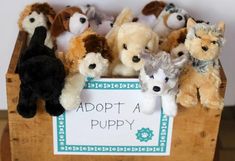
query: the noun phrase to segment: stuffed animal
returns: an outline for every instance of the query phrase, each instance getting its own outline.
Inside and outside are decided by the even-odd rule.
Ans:
[[[185,55],[189,56],[189,53],[184,44],[186,37],[187,33],[187,29],[185,28],[180,28],[182,29],[172,31],[163,42],[159,45],[160,50],[170,53],[172,54],[170,55],[174,58],[181,57],[179,56]]]
[[[136,18],[134,20],[148,25],[153,28],[153,30],[159,34],[160,39],[163,39],[168,36],[168,34],[174,30],[176,30],[185,27],[188,17],[188,13],[184,10],[175,6],[175,5],[171,3],[169,4],[166,3],[161,1],[153,1],[149,3],[143,8],[143,9],[141,14]]]
[[[72,38],[79,35],[85,31],[89,26],[89,24],[87,16],[83,13],[81,9],[77,7],[67,7],[59,12],[56,16],[51,28],[51,30],[52,36],[56,38],[57,52],[62,52],[67,53],[69,42]]]
[[[114,22],[114,17],[106,14],[102,11],[97,8],[93,5],[86,5],[87,8],[84,13],[86,13],[87,17],[88,17],[91,29],[97,33],[98,34],[104,36],[112,29]]]
[[[36,103],[38,99],[45,99],[45,106],[46,110],[50,115],[57,116],[61,115],[64,111],[64,109],[59,102],[59,97],[63,88],[64,84],[65,74],[65,70],[63,65],[61,61],[55,57],[54,51],[43,44],[45,40],[47,35],[47,29],[42,26],[36,28],[29,45],[23,53],[20,59],[18,67],[20,80],[21,80],[19,99],[17,110],[19,114],[26,118],[31,118],[36,114],[37,108]]]
[[[218,59],[220,52],[221,48],[224,43],[224,31],[225,27],[224,22],[221,22],[216,25],[209,25],[205,23],[196,23],[193,19],[189,19],[187,23],[187,28],[188,32],[187,37],[185,41],[185,45],[190,54],[190,64],[186,66],[181,76],[179,81],[180,85],[179,93],[177,97],[177,101],[184,107],[194,107],[198,102],[198,96],[199,94],[201,104],[205,107],[209,108],[218,109],[223,109],[223,98],[220,96],[219,89],[221,82]]]
[[[122,76],[129,77],[138,76],[140,70],[143,66],[144,62],[143,61],[140,57],[140,53],[145,49],[147,49],[154,53],[156,53],[158,49],[159,40],[158,36],[154,31],[153,33],[152,29],[145,25],[140,23],[134,22],[128,22],[130,23],[125,23],[121,26],[117,32],[116,36],[116,40],[114,46],[112,46],[113,50],[111,51],[115,52],[114,55],[118,55],[116,58],[117,61],[113,70],[112,74],[115,76]]]
[[[178,91],[178,78],[182,67],[187,61],[187,56],[182,56],[178,58],[174,59],[171,58],[170,54],[162,51],[157,54],[151,54],[147,52],[142,52],[141,57],[145,62],[144,66],[141,70],[139,78],[141,83],[142,89],[144,95],[142,112],[149,114],[153,113],[159,105],[156,104],[160,96],[161,98],[162,106],[164,114],[171,116],[176,116],[177,112],[176,95]]]
[[[44,26],[48,30],[47,32],[47,36],[44,44],[51,48],[53,48],[54,47],[53,42],[50,31],[50,28],[56,14],[52,7],[47,3],[33,3],[35,4],[27,5],[25,8],[21,13],[18,22],[19,29],[28,33],[27,43],[28,45],[30,41],[36,27],[40,26]]]
[[[68,52],[65,56],[65,63],[68,70],[69,70],[68,75],[66,78],[65,86],[60,97],[60,101],[63,106],[66,110],[71,110],[78,107],[80,104],[80,94],[84,86],[86,77],[98,78],[107,74],[109,65],[112,60],[111,50],[110,50],[106,40],[104,37],[98,35],[91,30],[87,30],[79,36],[72,39],[69,46]]]

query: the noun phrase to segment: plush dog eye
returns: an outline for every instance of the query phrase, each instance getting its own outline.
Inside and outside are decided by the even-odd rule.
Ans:
[[[154,76],[152,75],[148,77],[152,78],[150,79],[154,79]]]
[[[145,48],[146,50],[150,50],[149,49],[146,45]]]
[[[167,76],[165,79],[166,84],[169,80],[169,78]]]
[[[178,53],[179,58],[181,56],[185,54],[181,51],[179,52]]]
[[[123,44],[123,47],[126,51],[127,49],[127,45],[125,44]]]
[[[217,41],[212,41],[211,43],[213,44],[217,44]]]
[[[196,37],[200,39],[201,39],[201,37],[195,34]]]
[[[110,26],[113,27],[113,23],[110,23]]]

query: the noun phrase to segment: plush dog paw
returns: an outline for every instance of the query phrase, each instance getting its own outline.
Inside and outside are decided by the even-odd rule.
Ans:
[[[46,111],[52,116],[58,116],[64,113],[65,111],[65,110],[60,103],[55,103],[50,101],[46,101]]]
[[[195,96],[196,97],[192,96],[193,95],[179,93],[177,97],[177,102],[181,104],[183,106],[187,108],[194,107],[197,105],[198,101],[197,97]]]
[[[210,100],[205,101],[207,102],[202,102],[202,105],[208,108],[213,109],[218,109],[222,110],[224,106],[224,103],[222,99],[221,100],[217,99],[219,100],[212,100],[214,101]]]
[[[168,116],[173,117],[175,117],[177,114],[177,106],[173,105],[170,105],[169,108],[163,108],[163,113]],[[174,107],[173,108],[173,106],[174,106]]]
[[[37,108],[36,104],[34,105],[29,106],[27,105],[22,104],[18,104],[17,109],[18,113],[23,117],[26,118],[31,118],[35,116],[36,114]]]
[[[79,107],[81,101],[79,96],[77,95],[76,95],[69,93],[65,93],[64,91],[60,97],[60,102],[62,106],[63,106],[65,110],[72,110]]]

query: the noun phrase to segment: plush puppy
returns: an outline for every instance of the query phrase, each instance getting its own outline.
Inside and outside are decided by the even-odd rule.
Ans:
[[[87,17],[88,17],[91,29],[97,33],[98,34],[104,36],[112,29],[114,22],[114,17],[106,14],[102,11],[97,8],[93,5],[86,5],[87,8],[84,13],[86,13]]]
[[[178,78],[181,70],[180,70],[187,61],[187,56],[182,56],[178,58],[172,60],[172,59],[169,53],[163,52],[162,51],[157,54],[151,54],[145,51],[141,56],[145,62],[144,66],[141,70],[139,78],[141,83],[142,89],[144,96],[144,101],[143,108],[140,110],[143,112],[149,114],[153,113],[157,107],[156,101],[161,97],[162,106],[164,114],[171,116],[176,116],[177,112],[176,95],[178,91]]]
[[[220,96],[219,89],[221,82],[218,59],[220,52],[220,50],[224,43],[224,30],[225,26],[223,22],[221,22],[216,25],[209,25],[205,23],[196,23],[193,19],[189,19],[187,23],[187,28],[188,32],[187,37],[185,41],[185,45],[190,54],[190,58],[191,64],[187,65],[182,74],[180,78],[180,88],[177,100],[182,106],[187,107],[194,107],[198,102],[198,96],[199,94],[201,104],[205,107],[216,109],[223,109],[223,98]]]
[[[51,48],[53,48],[53,43],[50,31],[50,28],[56,14],[52,7],[47,3],[33,3],[35,4],[27,5],[25,8],[21,13],[18,22],[19,29],[28,33],[27,43],[28,45],[30,41],[36,27],[40,26],[44,26],[48,30],[47,32],[47,36],[44,44]]]
[[[67,7],[59,12],[56,16],[51,28],[51,30],[52,36],[56,38],[57,50],[59,52],[67,52],[68,48],[69,41],[74,37],[79,35],[83,32],[88,28],[89,24],[87,16],[83,13],[81,9],[77,7]]]
[[[154,31],[158,33],[160,38],[163,39],[168,35],[171,31],[179,29],[186,26],[186,24],[188,17],[188,13],[184,10],[175,6],[175,5],[171,3],[169,4],[159,1],[153,1],[149,3],[143,8],[143,9],[141,14],[136,18],[135,17],[135,21],[138,21],[147,24],[151,27],[152,27]]]
[[[182,28],[178,30],[176,30],[171,32],[167,37],[159,46],[160,50],[170,53],[172,54],[170,55],[174,58],[181,57],[179,56],[185,55],[189,56],[189,53],[184,44],[186,37],[187,33],[187,29],[186,28]]]
[[[108,70],[109,63],[112,61],[111,52],[108,46],[106,39],[103,37],[98,35],[91,30],[87,30],[79,36],[72,39],[69,47],[68,52],[65,56],[66,64],[68,70],[69,70],[64,89],[62,90],[62,94],[60,97],[60,102],[66,110],[71,110],[78,107],[80,104],[80,94],[84,86],[86,77],[91,77],[98,78],[107,74]]]
[[[37,108],[36,103],[38,99],[45,99],[45,106],[46,110],[50,115],[57,116],[63,113],[64,109],[59,102],[59,97],[63,88],[64,84],[65,74],[65,70],[63,65],[61,61],[55,57],[54,51],[43,44],[46,38],[47,33],[47,29],[42,26],[36,28],[29,45],[23,53],[20,59],[18,67],[19,71],[19,75],[21,82],[20,88],[19,99],[17,110],[19,114],[26,118],[31,118],[36,114]]]
[[[117,62],[113,70],[113,75],[118,76],[123,76],[128,77],[137,76],[139,75],[139,71],[143,66],[144,62],[143,61],[140,57],[141,52],[145,49],[147,49],[154,53],[158,50],[158,46],[159,40],[158,36],[154,31],[153,33],[152,29],[145,25],[140,23],[134,22],[128,22],[130,23],[125,23],[119,28],[116,39],[116,44],[114,44],[113,48],[118,50],[113,50],[113,52],[117,52],[117,53],[113,55],[119,55],[118,58]]]

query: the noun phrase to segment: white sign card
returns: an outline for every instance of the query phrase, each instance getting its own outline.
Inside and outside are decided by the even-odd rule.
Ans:
[[[61,116],[53,118],[54,140],[54,154],[85,155],[142,155],[165,156],[170,155],[170,150],[173,122],[173,118],[165,116],[162,112],[161,105],[159,100],[158,110],[150,115],[143,114],[140,109],[147,105],[142,104],[143,97],[138,79],[102,79],[98,80],[88,80],[81,96],[82,102],[78,108],[72,111],[66,112]]]

